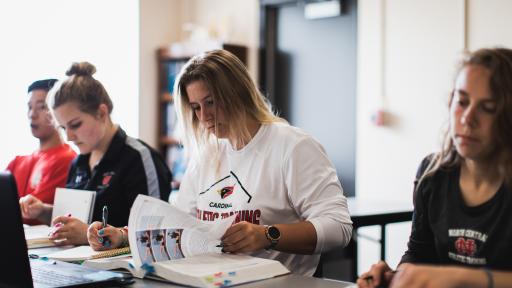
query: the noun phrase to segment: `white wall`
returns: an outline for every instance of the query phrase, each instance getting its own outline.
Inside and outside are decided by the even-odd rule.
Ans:
[[[138,67],[137,63],[138,47],[137,32],[138,28],[137,3],[133,0],[112,0],[108,1],[94,0],[87,1],[67,0],[19,0],[19,1],[0,1],[0,35],[2,42],[0,49],[0,81],[2,88],[0,111],[0,121],[4,137],[0,147],[0,167],[5,167],[10,159],[19,154],[28,154],[38,147],[38,141],[31,136],[26,113],[28,100],[26,90],[29,84],[35,80],[51,77],[63,79],[72,62],[88,61],[94,64],[98,71],[94,76],[104,84],[114,103],[113,118],[131,135],[138,136],[138,115],[137,111],[138,89]]]
[[[218,0],[214,1],[202,0],[139,0],[140,6],[140,55],[139,59],[140,71],[139,126],[140,138],[152,146],[157,148],[158,134],[158,87],[156,50],[177,41],[184,41],[188,35],[182,28],[185,23],[191,23],[198,24],[206,28],[216,29],[227,43],[244,45],[249,48],[248,66],[252,77],[257,77],[257,51],[259,43],[259,5],[257,0]]]
[[[505,46],[512,49],[512,34],[510,28],[512,25],[512,17],[509,15],[512,10],[512,1],[506,0],[467,0],[468,12],[468,48],[471,50],[477,49],[482,47]]]
[[[157,49],[179,40],[180,36],[182,17],[183,1],[177,0],[139,0],[139,11],[140,23],[139,36],[140,40],[139,45],[140,49],[139,62],[139,79],[140,83],[139,96],[139,107],[138,112],[140,116],[139,127],[139,137],[153,147],[157,148],[158,130],[158,111],[159,99],[157,67]]]
[[[417,167],[424,156],[439,149],[441,141],[441,133],[447,122],[447,102],[455,75],[457,63],[465,48],[472,50],[486,46],[505,45],[512,48],[512,35],[509,30],[512,25],[512,18],[508,15],[512,8],[512,1],[500,0],[430,0],[358,0],[358,67],[357,118],[356,193],[359,198],[412,200],[412,184]],[[409,223],[393,225],[388,232],[388,259],[391,265],[396,265],[405,249],[410,227]],[[374,244],[361,239],[359,249],[359,272],[363,272],[379,259]],[[370,120],[373,112],[381,107],[391,115],[392,123],[384,127],[374,126]],[[371,227],[359,230],[378,239],[379,230]]]
[[[259,43],[259,0],[217,0],[213,1],[209,0],[190,0],[185,2],[189,6],[185,8],[185,21],[199,24],[217,31],[218,35],[228,43],[243,45],[248,47],[248,66],[252,77],[257,78],[257,55]]]

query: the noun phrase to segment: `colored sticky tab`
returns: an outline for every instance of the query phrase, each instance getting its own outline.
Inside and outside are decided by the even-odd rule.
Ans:
[[[147,263],[144,263],[141,267],[142,269],[146,270],[147,273],[152,273],[156,270],[154,268],[151,264]]]
[[[206,276],[205,278],[204,276],[205,282],[206,280],[209,284],[210,283],[214,282],[214,278],[210,276]]]
[[[235,271],[228,272],[228,275],[231,276],[236,276],[236,271]]]
[[[228,285],[232,284],[232,282],[233,281],[229,280],[226,279],[226,281],[225,279],[223,285],[229,286]]]
[[[219,273],[215,273],[214,276],[215,277],[219,278],[220,276],[221,278],[223,273],[221,272],[217,272]]]

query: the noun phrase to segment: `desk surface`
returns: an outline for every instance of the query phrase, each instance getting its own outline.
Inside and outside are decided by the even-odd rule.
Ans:
[[[249,288],[264,287],[283,287],[306,288],[348,288],[355,284],[349,282],[301,276],[299,275],[289,274],[287,275],[281,276],[269,279],[236,286],[237,287]],[[128,285],[122,287],[145,288],[178,287],[185,287],[176,284],[148,279],[136,279],[134,284]],[[46,248],[41,248],[29,249],[29,254],[35,254],[42,256],[46,255],[50,253],[64,249],[63,247],[50,247]]]
[[[402,200],[384,200],[362,199],[354,197],[347,197],[348,206],[350,213],[351,217],[357,217],[370,215],[385,214],[405,212],[411,212],[413,209],[412,199]]]
[[[412,201],[396,200],[375,200],[361,199],[353,197],[347,197],[348,207],[355,230],[356,229],[362,226],[379,225],[383,225],[396,222],[411,221],[413,209]]]
[[[355,287],[353,283],[334,280],[316,278],[290,274],[265,280],[245,284],[235,286],[237,287],[250,288],[263,287],[261,288],[272,287],[282,287],[305,288],[344,288]],[[147,279],[142,280],[138,278],[135,283],[125,287],[142,288],[152,288],[175,287],[185,287],[168,283]]]

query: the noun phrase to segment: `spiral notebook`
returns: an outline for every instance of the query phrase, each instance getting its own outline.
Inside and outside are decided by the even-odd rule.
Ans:
[[[130,255],[130,248],[128,247],[121,248],[103,251],[97,251],[93,250],[90,246],[78,246],[76,247],[60,251],[46,255],[47,258],[68,262],[75,262],[94,259],[115,257],[121,255]]]

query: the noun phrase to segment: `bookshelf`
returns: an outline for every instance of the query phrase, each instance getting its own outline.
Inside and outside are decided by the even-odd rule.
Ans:
[[[177,119],[175,110],[173,88],[175,79],[182,68],[193,55],[185,56],[173,56],[169,48],[165,47],[157,50],[158,72],[158,83],[159,87],[158,91],[158,130],[158,149],[165,159],[167,164],[173,173],[174,180],[173,183],[173,189],[177,189],[182,176],[186,167],[186,162],[182,146],[179,139],[176,134],[177,123]],[[229,44],[221,44],[220,47],[234,54],[247,66],[247,49],[245,46]]]

